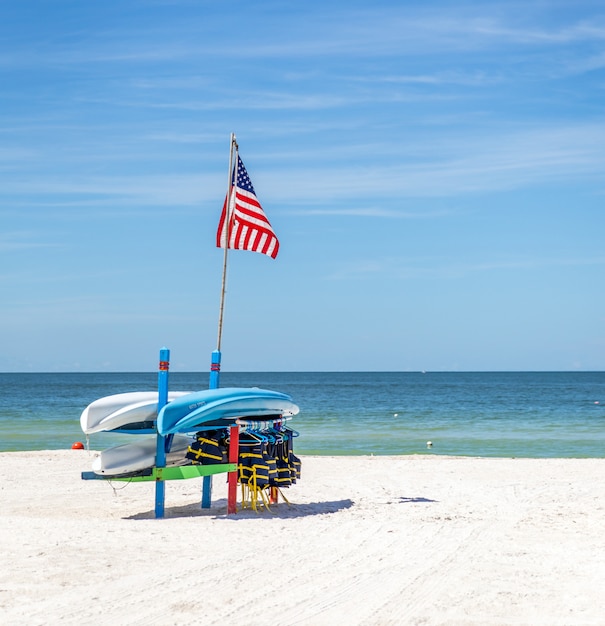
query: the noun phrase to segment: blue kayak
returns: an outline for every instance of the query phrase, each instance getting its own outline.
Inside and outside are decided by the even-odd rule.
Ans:
[[[193,432],[210,428],[227,426],[233,423],[236,418],[262,419],[288,417],[298,414],[299,408],[289,395],[279,392],[254,388],[219,388],[199,391],[176,398],[162,408],[157,417],[157,427],[159,434],[164,435]]]

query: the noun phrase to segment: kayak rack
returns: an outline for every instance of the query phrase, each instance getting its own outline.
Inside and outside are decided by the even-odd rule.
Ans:
[[[239,437],[240,425],[234,424],[229,427],[229,434],[230,442],[228,463],[224,463],[212,465],[187,465],[166,467],[166,455],[165,446],[167,437],[157,433],[156,456],[156,463],[154,467],[128,475],[117,476],[96,474],[94,471],[82,472],[81,476],[82,480],[105,480],[129,482],[155,482],[156,486],[155,495],[155,518],[163,518],[165,510],[165,482],[171,480],[187,479],[203,477],[201,508],[211,508],[212,475],[228,472],[227,480],[228,484],[227,514],[235,514],[237,510],[237,488],[238,480],[237,467],[239,451]],[[161,348],[160,353],[158,376],[158,412],[168,403],[168,378],[170,351],[166,348]]]
[[[216,419],[211,427],[199,427],[205,422],[190,422],[197,430],[195,441],[189,444],[187,458],[194,462],[182,465],[167,465],[167,456],[171,450],[173,434],[160,434],[159,429],[163,432],[186,432],[161,423],[169,400],[168,385],[169,360],[170,354],[168,348],[161,348],[160,353],[158,380],[157,410],[155,423],[149,416],[148,428],[124,431],[135,435],[140,432],[155,433],[156,441],[152,440],[146,463],[154,464],[146,469],[112,474],[98,473],[94,471],[81,472],[82,479],[128,482],[155,482],[155,518],[163,518],[165,510],[165,481],[195,478],[202,478],[201,509],[211,508],[212,475],[227,473],[227,515],[236,514],[238,485],[242,485],[242,508],[246,508],[248,502],[256,512],[256,503],[261,501],[269,509],[269,504],[277,504],[281,492],[284,501],[289,503],[279,488],[293,484],[300,475],[300,459],[294,456],[290,438],[298,436],[298,432],[290,428],[283,428],[292,416],[284,412],[251,414],[243,413],[248,417],[223,417],[225,423],[218,428],[227,432],[215,440]],[[211,370],[210,389],[218,389],[218,377],[220,353],[214,351]],[[205,400],[195,397],[195,402],[189,398],[183,408],[195,411],[205,404]],[[117,428],[107,428],[106,432],[117,431]],[[251,449],[251,440],[257,448]]]

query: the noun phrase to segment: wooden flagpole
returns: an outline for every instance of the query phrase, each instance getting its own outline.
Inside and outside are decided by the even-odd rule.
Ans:
[[[230,139],[230,148],[229,165],[228,184],[226,197],[225,218],[221,239],[225,242],[220,300],[218,330],[217,346],[216,350],[212,352],[210,378],[209,388],[214,389],[220,387],[220,372],[221,352],[222,332],[223,326],[227,273],[228,248],[230,233],[231,211],[233,187],[234,150],[237,154],[238,147],[235,134],[231,132]]]
[[[230,233],[231,219],[233,200],[233,168],[237,156],[238,146],[235,135],[232,132],[231,139],[229,166],[229,176],[227,196],[227,200],[226,217],[224,226],[225,242],[223,265],[219,319],[217,349],[219,352],[221,348],[224,306],[226,287],[228,248]]]
[[[226,291],[228,249],[230,234],[230,227],[233,198],[233,170],[235,161],[234,157],[237,153],[238,147],[235,134],[231,132],[230,139],[230,146],[229,167],[228,184],[226,198],[226,209],[225,220],[223,226],[223,233],[221,239],[225,242],[220,300],[218,329],[217,348],[212,354],[211,364],[210,381],[209,388],[214,389],[219,387],[221,354],[222,331],[223,327],[225,295]]]

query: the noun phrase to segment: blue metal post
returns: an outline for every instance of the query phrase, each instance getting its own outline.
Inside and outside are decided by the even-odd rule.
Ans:
[[[162,348],[160,351],[158,377],[158,412],[168,403],[168,387],[169,367],[170,351],[166,348]],[[165,480],[156,480],[155,518],[164,518],[165,488]],[[164,468],[166,465],[166,460],[165,437],[158,433],[156,445],[156,468]]]
[[[221,352],[217,349],[212,352],[209,386],[210,389],[215,389],[219,388],[220,378],[220,372]],[[203,483],[201,508],[210,508],[211,504],[212,488],[212,476],[203,476]]]
[[[217,349],[212,352],[211,369],[210,374],[209,389],[215,389],[219,388],[220,372],[221,352]]]

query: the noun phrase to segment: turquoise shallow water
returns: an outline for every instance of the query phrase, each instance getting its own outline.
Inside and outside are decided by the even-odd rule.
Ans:
[[[605,457],[605,372],[400,373],[396,372],[312,373],[240,373],[222,372],[221,386],[256,386],[290,393],[302,410],[289,424],[301,433],[296,440],[296,453],[325,455],[396,454],[433,454],[516,457]],[[79,426],[79,414],[91,402],[103,396],[130,391],[153,390],[157,388],[157,372],[135,373],[0,374],[0,451],[70,448],[74,441],[85,441]],[[170,373],[170,390],[200,390],[208,387],[208,373]],[[91,447],[101,449],[127,441],[133,436],[104,433],[91,436]]]

